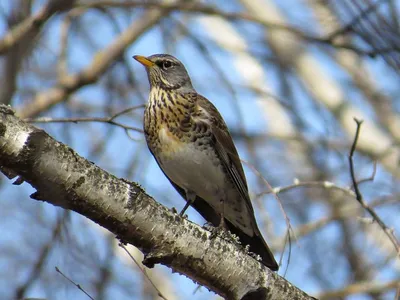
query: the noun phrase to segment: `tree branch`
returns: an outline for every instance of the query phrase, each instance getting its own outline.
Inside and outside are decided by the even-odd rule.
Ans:
[[[168,266],[175,272],[183,274],[228,299],[313,299],[278,275],[265,267],[252,257],[241,247],[225,240],[221,237],[210,238],[210,232],[185,219],[158,203],[144,192],[141,187],[132,182],[117,178],[76,154],[71,148],[55,140],[42,130],[36,128],[20,120],[9,107],[2,105],[0,109],[0,170],[10,178],[18,176],[16,183],[27,182],[37,190],[30,198],[37,200],[42,200],[57,206],[72,210],[90,219],[114,233],[122,240],[138,247],[145,255],[144,265],[151,267],[158,263]]]
[[[75,1],[61,0],[51,0],[34,15],[27,18],[14,27],[6,33],[4,37],[0,41],[0,56],[6,52],[21,41],[25,37],[32,33],[36,29],[40,28],[51,16],[58,12],[66,10],[73,6]]]
[[[396,237],[394,233],[393,234],[393,229],[391,229],[387,226],[373,209],[365,202],[361,193],[359,189],[359,184],[356,179],[354,168],[354,163],[353,159],[359,136],[361,127],[363,121],[353,118],[357,125],[356,131],[352,146],[350,150],[350,153],[348,157],[349,163],[350,173],[354,189],[356,195],[356,199],[360,204],[372,217],[379,225],[392,243],[395,249],[398,256],[400,255],[400,247]]]
[[[33,117],[52,106],[66,100],[70,95],[83,86],[88,85],[96,81],[112,64],[117,58],[121,57],[128,46],[136,39],[153,25],[160,21],[160,19],[168,13],[168,11],[155,9],[147,12],[138,20],[133,21],[129,27],[117,37],[116,37],[112,43],[102,50],[98,52],[88,66],[75,74],[67,75],[63,78],[59,78],[59,84],[37,94],[32,100],[19,109],[19,115],[23,118]]]

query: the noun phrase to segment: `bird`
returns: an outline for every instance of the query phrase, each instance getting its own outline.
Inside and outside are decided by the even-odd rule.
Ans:
[[[150,91],[144,114],[143,123],[145,138],[149,149],[163,173],[178,192],[187,202],[179,215],[183,216],[188,207],[192,206],[208,222],[217,227],[225,228],[238,237],[242,245],[249,245],[249,250],[261,257],[261,263],[276,272],[279,267],[272,253],[264,239],[257,225],[254,212],[250,198],[246,179],[238,153],[228,129],[227,125],[215,106],[207,99],[195,91],[185,66],[176,58],[168,54],[155,54],[150,56],[136,55],[132,57],[145,67],[150,87]]]

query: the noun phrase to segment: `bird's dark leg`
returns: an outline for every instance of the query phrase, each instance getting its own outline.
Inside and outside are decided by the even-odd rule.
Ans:
[[[221,196],[219,206],[220,204],[220,214],[219,212],[220,218],[220,222],[218,226],[213,230],[210,236],[210,239],[213,239],[218,236],[223,236],[228,230],[225,222],[224,203],[224,197]]]
[[[184,207],[179,214],[181,217],[182,217],[187,209],[191,204],[191,202],[189,201],[187,201]]]
[[[224,199],[225,198],[221,197],[220,204],[220,209],[221,207],[220,211],[221,211],[220,215],[220,219],[219,228],[224,229],[226,229],[224,217],[225,213],[224,215]]]
[[[195,194],[191,191],[186,191],[186,201],[187,201],[184,207],[180,213],[179,215],[182,217],[189,206],[194,203],[194,202],[196,198],[196,194]]]

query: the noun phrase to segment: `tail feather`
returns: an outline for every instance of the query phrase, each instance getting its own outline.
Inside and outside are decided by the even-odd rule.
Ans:
[[[259,255],[261,258],[261,262],[270,269],[274,271],[278,271],[279,267],[271,251],[268,246],[259,232],[252,237],[248,236],[242,231],[234,226],[228,221],[227,222],[228,228],[230,232],[238,236],[240,241],[244,246],[249,244],[249,251]]]
[[[256,232],[254,236],[250,237],[241,230],[234,226],[229,220],[225,219],[225,222],[230,232],[238,236],[241,243],[243,246],[249,245],[249,250],[254,253],[260,255],[262,263],[267,267],[274,271],[276,271],[280,268],[275,260],[273,255],[268,246],[264,240],[258,228],[256,228]],[[192,205],[195,210],[199,212],[204,219],[212,224],[217,227],[220,222],[220,215],[202,198],[197,196],[196,199]],[[184,199],[186,198],[184,190],[180,187],[170,180],[171,183]]]
[[[262,236],[258,229],[253,237],[251,237],[246,234],[241,230],[234,226],[229,220],[225,219],[225,222],[230,232],[238,237],[240,241],[243,246],[249,245],[249,251],[259,255],[261,258],[261,262],[267,267],[274,271],[278,271],[279,267],[271,251]],[[197,197],[192,206],[209,222],[215,226],[218,226],[220,222],[220,217],[210,205],[200,197]]]

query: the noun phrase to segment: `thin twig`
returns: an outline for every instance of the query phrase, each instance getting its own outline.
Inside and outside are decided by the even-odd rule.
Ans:
[[[291,228],[287,228],[284,241],[284,247],[285,249],[287,244],[289,248],[288,253],[287,262],[283,275],[283,277],[286,277],[289,266],[291,259],[291,253],[292,247],[291,236],[290,232]],[[281,255],[279,263],[279,265],[282,265],[283,255]],[[294,230],[293,231],[294,233]]]
[[[375,177],[377,169],[377,161],[374,161],[373,165],[373,169],[372,174],[368,177],[362,179],[358,181],[358,185],[362,184],[363,183],[370,181],[373,181]]]
[[[27,118],[23,120],[31,123],[65,123],[69,122],[73,123],[86,122],[99,122],[106,123],[121,127],[126,131],[132,130],[138,132],[143,133],[143,130],[139,128],[125,125],[115,121],[116,118],[126,113],[136,109],[143,108],[145,105],[140,105],[132,107],[123,110],[109,117],[94,117],[72,118],[53,118],[45,117],[37,118],[31,119],[33,118]]]
[[[337,36],[343,34],[349,30],[347,25],[339,31],[327,37],[314,36],[308,33],[293,27],[287,25],[269,21],[251,14],[243,12],[229,12],[222,10],[210,5],[186,3],[178,3],[180,4],[155,1],[127,1],[121,2],[109,1],[94,1],[90,3],[77,3],[76,6],[86,8],[112,7],[121,8],[127,8],[142,7],[148,9],[155,8],[159,8],[194,14],[201,14],[221,17],[233,21],[239,20],[251,22],[259,24],[269,29],[286,31],[291,33],[304,40],[324,44],[339,49],[345,49],[364,56],[374,57],[379,54],[388,53],[399,51],[397,47],[393,46],[387,47],[381,49],[365,50],[351,44],[341,43],[335,43],[334,41]]]
[[[57,71],[57,76],[59,79],[64,78],[68,76],[67,59],[69,47],[68,46],[69,34],[71,29],[72,21],[80,15],[85,13],[85,9],[79,8],[74,8],[66,14],[66,15],[60,26],[60,39],[59,44],[60,44],[57,63],[56,67]]]
[[[119,243],[118,245],[123,249],[134,262],[145,277],[146,277],[157,292],[159,297],[160,297],[163,299],[168,300],[161,292],[148,275],[146,271],[131,254],[128,250],[123,243]]]
[[[257,197],[272,193],[278,194],[281,193],[297,188],[302,187],[320,187],[326,189],[335,189],[344,193],[352,197],[355,197],[355,193],[349,188],[341,187],[329,181],[310,181],[300,182],[300,181],[296,179],[292,185],[288,185],[283,187],[275,187],[267,191],[257,194]]]
[[[48,1],[48,4],[44,6],[34,15],[28,17],[5,33],[5,34],[0,40],[0,55],[1,55],[8,51],[25,37],[30,34],[32,34],[32,31],[40,29],[45,22],[53,15],[58,12],[69,9],[72,5],[74,1],[66,0],[60,1]]]
[[[267,27],[270,28],[292,32],[296,34],[304,34],[304,33],[293,27],[283,24],[278,24],[275,22],[269,22],[263,19],[248,13],[238,12],[229,12],[221,10],[214,6],[204,4],[187,2],[174,3],[172,2],[148,1],[117,1],[105,1],[93,1],[89,3],[77,3],[75,7],[95,8],[102,7],[125,8],[131,8],[140,7],[148,9],[155,8],[190,13],[220,16],[229,20],[242,20],[254,22]]]
[[[356,195],[356,199],[360,202],[363,201],[362,195],[359,190],[357,182],[355,178],[354,165],[353,161],[353,157],[356,147],[358,140],[361,127],[363,121],[358,119],[354,118],[355,123],[356,121],[357,127],[356,132],[353,143],[350,150],[349,159],[349,163],[350,171],[354,189]]]
[[[297,237],[300,238],[317,231],[330,224],[334,221],[354,217],[359,208],[352,207],[345,210],[332,211],[330,215],[321,218],[316,220],[299,226],[294,229]],[[371,202],[370,207],[377,207],[381,205],[391,204],[392,203],[396,203],[398,198],[395,194],[395,196],[388,198],[380,198],[375,200]],[[286,233],[283,237],[276,239],[280,242],[274,243],[277,244],[285,243],[286,239]]]
[[[324,300],[327,299],[340,299],[350,295],[362,293],[379,293],[386,292],[391,289],[394,289],[398,287],[400,283],[399,279],[386,282],[382,283],[378,282],[372,282],[370,281],[366,282],[362,282],[351,284],[342,289],[338,290],[325,292],[318,295],[318,299]]]
[[[274,191],[272,187],[262,174],[251,164],[244,160],[240,160],[244,163],[260,178],[272,193],[277,201],[284,217],[287,227],[289,236],[291,231],[292,232],[296,241],[297,241],[297,238],[291,225],[290,220],[285,211],[283,207],[282,201],[280,199]],[[283,260],[281,256],[280,261]]]
[[[351,31],[357,23],[358,23],[365,17],[369,14],[375,11],[377,7],[380,4],[379,1],[372,4],[364,10],[350,22],[350,23],[336,31],[331,34],[328,38],[328,40],[332,41],[339,36],[343,35]]]
[[[15,295],[15,299],[20,299],[24,298],[26,291],[30,289],[40,277],[42,273],[49,256],[59,240],[61,239],[61,233],[66,221],[69,217],[71,213],[67,210],[63,210],[65,211],[61,212],[55,225],[52,231],[52,237],[44,246],[40,251],[37,251],[38,256],[28,277],[25,281],[21,286],[17,288]]]
[[[149,10],[141,16],[139,21],[135,20],[119,35],[109,44],[104,48],[97,52],[87,66],[76,73],[72,74],[60,79],[57,85],[36,94],[34,98],[17,110],[20,117],[25,118],[35,116],[47,109],[67,99],[77,90],[85,86],[96,82],[121,56],[129,45],[130,45],[145,32],[150,28],[156,24],[170,12],[167,10]]]
[[[90,298],[90,299],[95,300],[94,298],[81,287],[81,285],[76,283],[67,276],[56,266],[55,268],[58,273],[60,274],[71,283],[74,285],[86,295]]]
[[[297,179],[295,179],[293,184],[282,187],[275,187],[271,190],[265,191],[256,195],[256,197],[260,197],[267,194],[274,193],[279,194],[296,188],[303,187],[318,187],[326,189],[335,189],[340,191],[352,197],[356,196],[354,192],[350,188],[346,187],[341,187],[329,181],[306,181],[302,182]],[[358,185],[359,185],[368,181],[373,181],[375,177],[377,169],[377,162],[375,161],[373,165],[373,170],[371,175],[358,181]]]
[[[376,213],[373,209],[369,207],[367,203],[363,199],[363,197],[359,189],[359,185],[356,179],[354,168],[354,163],[353,159],[360,132],[361,126],[364,121],[353,118],[357,125],[356,132],[353,143],[351,147],[349,157],[348,156],[349,162],[349,166],[350,170],[351,178],[356,196],[356,199],[361,205],[372,217],[379,225],[383,230],[393,244],[396,250],[398,255],[400,255],[400,247],[398,242],[394,234],[392,229],[388,228],[386,225]]]

